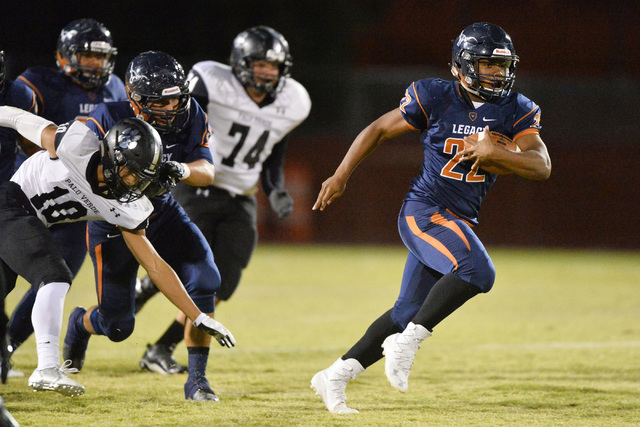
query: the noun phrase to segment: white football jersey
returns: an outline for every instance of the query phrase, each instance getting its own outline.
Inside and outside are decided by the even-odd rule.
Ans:
[[[208,93],[209,102],[206,107],[209,121],[213,129],[213,134],[209,144],[215,167],[214,185],[235,194],[248,195],[255,193],[264,162],[272,152],[273,147],[295,128],[306,119],[310,112],[311,102],[308,92],[300,83],[291,78],[287,79],[282,91],[278,92],[274,102],[261,108],[248,95],[243,86],[232,73],[230,66],[212,61],[204,61],[195,64],[189,75],[190,85],[194,87],[199,77],[192,72],[196,71],[203,81]]]
[[[40,220],[48,227],[55,223],[88,220],[102,220],[129,229],[135,229],[149,217],[153,210],[151,202],[145,197],[131,203],[123,204],[114,199],[108,199],[94,193],[86,177],[90,160],[99,148],[99,141],[96,135],[80,121],[73,121],[58,128],[56,139],[58,159],[50,159],[48,151],[40,151],[28,158],[10,180],[19,185],[35,209]],[[59,133],[63,133],[61,139]]]

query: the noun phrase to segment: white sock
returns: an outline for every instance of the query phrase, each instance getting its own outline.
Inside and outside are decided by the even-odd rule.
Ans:
[[[65,298],[71,284],[60,282],[52,282],[42,287],[37,293],[32,313],[32,321],[36,340],[38,359],[38,370],[59,366],[60,362],[59,345],[61,329],[63,318],[63,310]]]

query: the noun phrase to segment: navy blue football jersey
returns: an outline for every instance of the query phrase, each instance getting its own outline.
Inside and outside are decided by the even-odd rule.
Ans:
[[[420,200],[448,210],[473,224],[478,224],[478,215],[483,198],[496,180],[497,176],[480,169],[475,172],[471,170],[472,161],[462,162],[458,154],[464,147],[463,137],[480,132],[488,125],[491,131],[498,132],[514,140],[525,134],[540,133],[540,107],[521,94],[513,93],[497,103],[484,103],[476,108],[470,106],[461,94],[458,82],[435,79],[424,79],[412,83],[407,89],[400,103],[400,109],[404,118],[411,127],[421,132],[420,138],[424,151],[423,163],[419,175],[411,181],[411,187],[404,200]]]
[[[56,68],[34,67],[28,69],[19,76],[16,82],[21,84],[28,85],[36,94],[39,115],[58,124],[73,120],[85,122],[93,109],[100,103],[116,101],[127,100],[126,88],[120,78],[112,74],[105,85],[100,89],[93,91],[89,91],[76,84],[67,76]]]
[[[205,159],[211,163],[213,162],[209,146],[209,141],[211,134],[209,124],[205,113],[196,101],[192,99],[189,114],[189,118],[184,128],[180,132],[160,133],[163,144],[163,161],[175,161],[189,163],[201,159]],[[87,126],[97,134],[102,139],[106,132],[117,122],[122,119],[136,116],[129,101],[100,104],[91,114]],[[157,206],[157,196],[152,200]],[[166,199],[168,194],[159,197]]]
[[[4,105],[13,106],[33,113],[37,113],[35,95],[31,89],[7,80],[0,89],[0,105]],[[4,127],[0,127],[0,183],[8,181],[14,171],[14,164],[16,159],[18,131]]]

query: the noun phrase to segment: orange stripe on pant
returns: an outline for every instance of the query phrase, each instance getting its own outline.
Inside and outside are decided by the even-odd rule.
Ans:
[[[455,222],[445,219],[442,215],[436,212],[431,218],[431,222],[437,224],[444,226],[450,229],[455,232],[466,245],[470,252],[470,245],[463,232]]]
[[[97,271],[96,272],[97,279],[98,297],[98,301],[101,305],[102,289],[102,273],[103,265],[101,249],[101,243],[95,247],[95,255]]]
[[[408,225],[410,229],[415,235],[429,244],[439,251],[451,261],[455,267],[454,270],[457,270],[458,266],[458,262],[448,249],[438,240],[420,230],[415,220],[415,216],[407,216],[406,219]]]

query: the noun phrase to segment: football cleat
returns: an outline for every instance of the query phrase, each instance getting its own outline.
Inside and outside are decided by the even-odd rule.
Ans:
[[[75,397],[84,394],[85,388],[80,384],[70,379],[67,375],[69,373],[77,373],[77,370],[69,367],[71,363],[68,359],[62,366],[43,369],[36,369],[30,377],[27,384],[37,392],[54,391],[66,396]]]
[[[410,322],[404,332],[388,336],[385,340],[382,345],[385,358],[385,373],[388,380],[394,388],[402,392],[408,391],[408,379],[417,351],[424,340],[433,334],[421,325],[416,325]]]
[[[141,279],[137,278],[135,288],[135,312],[137,313],[149,300],[152,297],[160,291],[158,289],[148,276]]]
[[[215,393],[210,387],[208,380],[204,377],[200,377],[198,380],[194,380],[190,377],[184,385],[185,397],[186,400],[203,401],[211,401],[216,402],[220,400]]]
[[[169,346],[158,344],[154,345],[148,344],[142,359],[140,361],[140,368],[166,375],[187,372],[188,368],[186,366],[180,365],[178,363],[173,356]]]
[[[339,359],[329,367],[315,374],[311,380],[311,388],[315,390],[317,395],[321,397],[326,407],[331,413],[340,414],[358,413],[357,409],[353,409],[346,406],[347,397],[345,392],[348,381],[356,377],[365,370],[360,363],[355,359],[349,359],[345,360]]]
[[[63,346],[63,358],[70,363],[69,367],[73,370],[71,373],[77,373],[82,369],[85,361],[86,352],[91,334],[85,330],[78,327],[78,323],[83,321],[82,318],[87,311],[82,307],[76,307],[71,313]]]

